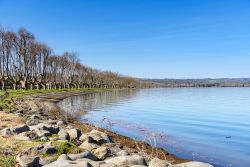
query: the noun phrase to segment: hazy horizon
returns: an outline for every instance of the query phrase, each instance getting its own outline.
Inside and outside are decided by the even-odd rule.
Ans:
[[[82,64],[102,70],[109,70],[122,74],[139,78],[162,79],[168,78],[183,79],[224,78],[249,78],[250,65],[250,5],[249,0],[212,0],[208,1],[190,0],[167,1],[159,0],[154,1],[146,0],[130,0],[118,1],[114,0],[104,1],[99,0],[73,1],[65,0],[61,1],[57,0],[53,1],[46,0],[42,1],[36,1],[0,0],[0,25],[14,31],[21,27],[25,27],[29,31],[35,34],[38,40],[46,43],[53,48],[54,52],[60,54],[67,50],[78,52]]]

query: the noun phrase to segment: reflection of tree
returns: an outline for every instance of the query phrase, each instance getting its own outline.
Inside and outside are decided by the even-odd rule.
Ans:
[[[125,90],[109,91],[94,93],[78,96],[73,96],[66,99],[65,99],[59,103],[59,106],[67,113],[72,115],[73,116],[79,116],[89,111],[93,111],[93,110],[97,111],[101,109],[107,109],[116,105],[117,105],[122,102],[132,100],[130,99],[135,98],[139,91],[140,90],[133,89],[135,90],[127,89]]]

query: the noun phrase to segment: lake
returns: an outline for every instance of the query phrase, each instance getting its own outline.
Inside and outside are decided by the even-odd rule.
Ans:
[[[143,140],[153,145],[162,147],[171,153],[179,157],[211,163],[216,166],[229,167],[250,167],[250,88],[156,88],[154,89],[124,90],[97,93],[80,96],[76,96],[68,98],[60,102],[59,106],[66,112],[82,122],[87,122],[103,128],[107,128],[120,134],[128,136],[132,138]]]

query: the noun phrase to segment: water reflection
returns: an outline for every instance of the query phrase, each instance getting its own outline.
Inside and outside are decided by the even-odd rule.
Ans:
[[[121,103],[125,103],[131,101],[136,98],[137,94],[138,94],[139,90],[135,89],[127,89],[125,90],[107,91],[88,94],[81,96],[74,96],[67,98],[64,100],[58,103],[58,104],[63,110],[63,111],[72,116],[80,120],[81,119],[83,115],[90,111],[106,111],[110,108],[118,105]]]
[[[192,159],[216,164],[216,166],[227,166],[247,167],[250,162],[250,129],[250,88],[168,88],[166,89],[156,89],[128,90],[107,92],[71,97],[63,101],[59,104],[65,111],[83,122],[87,122],[97,126],[107,128],[127,136],[143,140],[148,137],[152,137],[157,140],[157,146],[161,146],[171,153],[184,158]]]

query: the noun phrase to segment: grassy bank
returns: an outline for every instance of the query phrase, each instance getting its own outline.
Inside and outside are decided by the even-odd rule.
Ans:
[[[9,127],[16,126],[20,124],[24,124],[26,120],[14,114],[9,112],[12,108],[16,108],[18,106],[14,103],[18,100],[22,101],[26,97],[34,95],[42,95],[50,93],[61,93],[65,94],[69,93],[70,94],[73,92],[77,93],[78,92],[87,91],[110,90],[110,89],[87,88],[83,88],[79,89],[75,88],[76,89],[57,89],[35,90],[7,90],[8,94],[8,97],[4,98],[5,99],[0,100],[0,130],[4,128]],[[14,138],[5,138],[0,135],[0,166],[3,167],[10,167],[15,166],[15,157],[21,150],[26,149],[32,146],[36,146],[42,143],[41,141],[29,142],[17,140]],[[5,91],[0,91],[0,96],[5,94]],[[5,111],[7,112],[3,112],[3,110]]]
[[[27,96],[34,95],[44,94],[49,93],[66,92],[76,92],[90,90],[111,90],[109,89],[91,88],[75,88],[71,89],[57,89],[35,90],[7,90],[9,96],[1,100],[0,101],[0,110],[7,109],[9,109],[13,107],[13,103],[14,99],[22,99]],[[4,91],[0,91],[0,96],[4,94]]]

